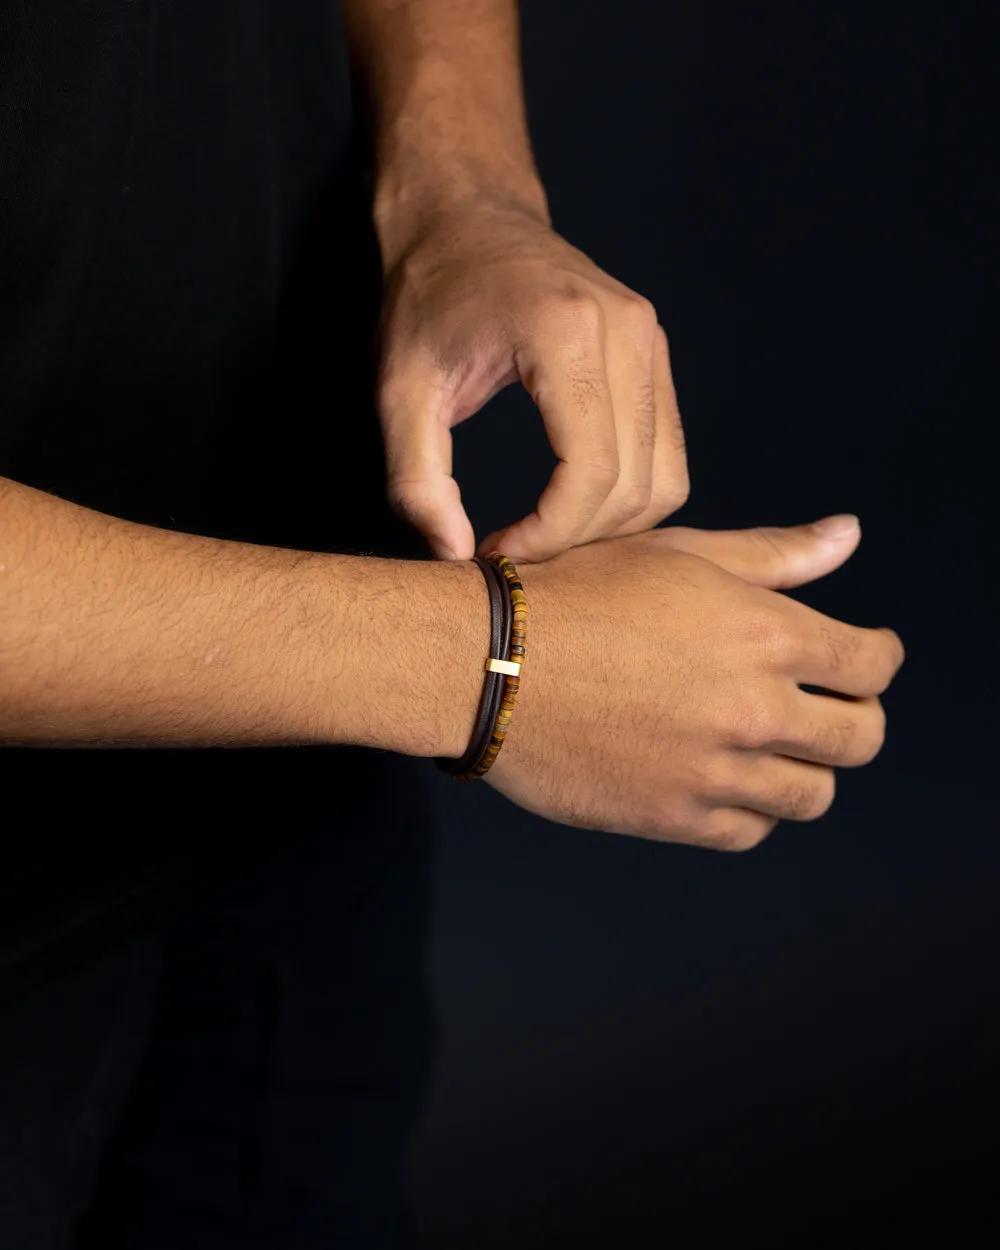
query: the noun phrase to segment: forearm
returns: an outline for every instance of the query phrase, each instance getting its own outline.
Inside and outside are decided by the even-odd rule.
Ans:
[[[342,0],[354,64],[363,81],[371,107],[376,161],[376,220],[384,250],[391,255],[415,219],[433,215],[439,205],[477,196],[484,188],[524,210],[547,219],[547,205],[532,156],[525,116],[520,60],[517,0]]]
[[[471,730],[479,684],[478,661],[488,622],[485,589],[476,567],[301,552],[190,536],[124,522],[0,478],[0,743],[150,745],[352,743],[422,755],[462,753]]]

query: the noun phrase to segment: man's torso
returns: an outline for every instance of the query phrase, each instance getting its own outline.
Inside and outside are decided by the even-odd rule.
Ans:
[[[381,446],[371,408],[372,334],[378,299],[378,264],[353,143],[346,51],[337,6],[328,0],[97,0],[49,5],[7,0],[0,15],[0,474],[118,516],[159,526],[241,540],[328,550],[403,550],[406,542],[383,503]],[[7,749],[0,753],[5,808],[0,837],[0,975],[58,936],[115,929],[114,910],[129,898],[137,916],[161,883],[189,879],[244,847],[279,837],[330,809],[337,786],[350,770],[350,758],[333,751],[68,751]]]

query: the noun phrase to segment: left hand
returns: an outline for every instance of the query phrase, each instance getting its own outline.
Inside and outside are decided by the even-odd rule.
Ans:
[[[630,534],[651,528],[686,502],[689,486],[683,436],[670,369],[666,337],[651,303],[610,276],[558,235],[534,212],[487,202],[437,213],[388,262],[378,402],[387,456],[388,492],[394,507],[422,532],[439,558],[470,559],[478,548],[452,472],[451,428],[475,413],[504,386],[519,378],[539,408],[552,447],[559,461],[533,513],[482,540],[479,553],[498,547],[514,559],[536,562],[597,539]]]

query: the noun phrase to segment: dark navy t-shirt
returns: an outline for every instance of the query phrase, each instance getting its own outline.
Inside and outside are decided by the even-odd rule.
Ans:
[[[188,532],[311,549],[406,552],[409,542],[384,505],[382,454],[371,402],[373,329],[378,305],[378,265],[361,168],[353,147],[350,80],[338,6],[331,0],[5,0],[0,13],[0,474],[117,516]],[[337,789],[352,784],[351,750],[32,750],[0,749],[0,989],[32,980],[38,969],[151,916],[166,900],[303,824],[336,816]]]

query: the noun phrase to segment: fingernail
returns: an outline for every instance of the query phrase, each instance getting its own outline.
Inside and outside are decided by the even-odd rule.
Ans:
[[[456,553],[449,547],[442,542],[435,539],[430,539],[429,545],[435,557],[440,560],[457,560]]]
[[[841,540],[856,532],[859,525],[858,517],[852,514],[839,514],[824,518],[814,524],[814,527],[824,539]]]

